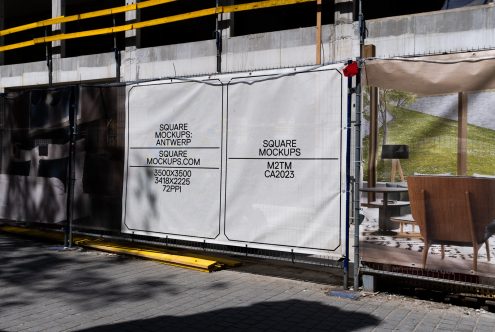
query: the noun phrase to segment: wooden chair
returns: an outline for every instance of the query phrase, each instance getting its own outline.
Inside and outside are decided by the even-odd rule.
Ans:
[[[488,262],[490,258],[490,250],[488,239],[495,231],[495,179],[489,178],[482,178],[454,176],[408,176],[408,189],[411,206],[411,211],[414,219],[420,227],[420,232],[424,240],[423,263],[425,269],[428,252],[431,244],[440,244],[442,249],[442,260],[444,257],[444,245],[473,246],[473,270],[477,271],[478,250],[485,243]]]

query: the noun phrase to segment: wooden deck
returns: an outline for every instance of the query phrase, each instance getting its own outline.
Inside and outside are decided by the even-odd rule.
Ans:
[[[363,262],[367,262],[378,263],[386,265],[395,265],[409,267],[422,268],[422,253],[400,248],[395,248],[374,244],[367,242],[361,242],[360,247]],[[454,273],[462,273],[495,279],[495,264],[486,261],[486,259],[480,259],[478,262],[478,272],[472,271],[472,260],[446,257],[442,260],[440,255],[433,255],[430,253],[427,263],[426,268],[430,270],[451,272]]]

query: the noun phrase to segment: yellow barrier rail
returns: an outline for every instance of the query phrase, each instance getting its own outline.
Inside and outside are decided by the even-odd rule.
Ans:
[[[140,243],[128,243],[121,241],[113,240],[105,240],[89,236],[79,236],[77,235],[72,238],[75,245],[118,254],[122,254],[141,257],[170,265],[197,270],[204,272],[208,272],[219,269],[236,267],[241,265],[240,261],[226,257],[215,257],[202,254],[192,251],[188,251],[177,248],[171,249],[155,246],[151,246]],[[5,233],[59,242],[63,241],[64,235],[60,232],[13,226],[0,226],[0,233]]]
[[[159,25],[202,17],[222,13],[231,13],[273,7],[291,5],[310,2],[314,2],[317,0],[267,0],[256,2],[237,5],[222,6],[181,14],[125,25],[84,31],[71,33],[59,34],[51,36],[35,38],[33,40],[7,45],[0,47],[0,52],[4,52],[10,50],[56,41],[109,34]],[[84,15],[84,18],[89,18],[89,15],[97,15],[93,17],[101,16],[110,14],[102,14],[105,12],[113,10],[128,11],[123,8],[131,6],[138,8],[135,4],[126,6],[66,17],[60,17],[47,20],[1,31],[0,33],[5,31],[50,21],[50,24],[64,23],[68,22],[63,20]],[[144,2],[136,4],[146,4],[143,8],[169,2],[178,1],[176,0],[151,0]],[[30,27],[23,30],[31,29]],[[102,13],[98,15],[94,13]]]
[[[164,4],[179,1],[177,0],[149,0],[144,2],[106,9],[69,16],[61,16],[44,20],[15,27],[2,30],[0,30],[0,37],[17,32],[58,24],[72,22],[92,18],[104,16],[131,11]]]

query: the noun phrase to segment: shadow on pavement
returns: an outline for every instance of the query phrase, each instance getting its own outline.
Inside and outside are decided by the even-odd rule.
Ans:
[[[295,264],[289,265],[285,262],[269,261],[249,261],[243,260],[243,264],[236,268],[236,272],[275,277],[279,277],[285,279],[304,281],[309,281],[323,285],[341,285],[343,281],[343,270],[329,267],[312,266],[301,264]]]
[[[177,316],[163,316],[99,326],[81,330],[85,332],[116,331],[201,331],[267,331],[351,331],[359,329],[376,327],[380,321],[372,315],[343,310],[337,307],[312,301],[288,300],[289,301],[268,302],[258,303],[245,307],[228,308],[196,314]]]
[[[115,304],[141,301],[154,298],[159,294],[166,294],[175,295],[183,291],[180,281],[182,270],[168,272],[166,281],[160,275],[140,273],[149,268],[154,268],[147,261],[134,259],[126,257],[96,252],[76,252],[55,250],[49,245],[43,244],[20,238],[0,236],[0,285],[3,289],[2,295],[4,299],[0,307],[0,313],[8,308],[38,303],[39,298],[47,298],[49,302],[63,301],[76,306],[83,311]],[[222,283],[216,283],[204,285],[205,289],[228,287]]]

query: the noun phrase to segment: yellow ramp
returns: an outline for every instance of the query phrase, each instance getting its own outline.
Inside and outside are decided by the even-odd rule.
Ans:
[[[161,248],[135,244],[132,245],[95,239],[88,237],[74,236],[74,243],[79,246],[90,248],[111,253],[129,255],[148,259],[175,266],[192,269],[204,272],[209,272],[222,269],[222,268],[239,266],[241,262],[228,258],[218,258],[210,256],[192,253],[193,252],[183,253],[179,250],[165,250]],[[11,226],[0,226],[0,231],[2,232],[55,241],[63,241],[63,233],[52,231],[45,231],[21,227]]]
[[[91,248],[107,252],[122,254],[140,257],[178,266],[209,272],[221,268],[217,261],[198,258],[194,257],[171,254],[162,251],[156,250],[138,248],[104,241],[83,239],[85,240],[78,240],[74,241],[77,245]]]

